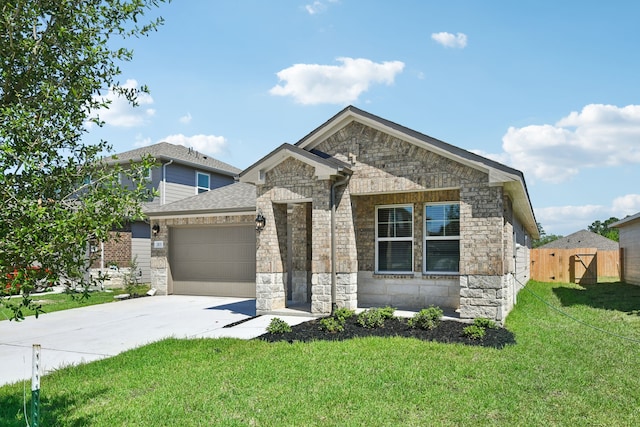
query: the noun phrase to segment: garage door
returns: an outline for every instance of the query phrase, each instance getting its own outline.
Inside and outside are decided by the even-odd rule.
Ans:
[[[254,226],[216,226],[185,228],[170,228],[170,249],[169,258],[174,294],[221,296],[255,298],[256,238]]]

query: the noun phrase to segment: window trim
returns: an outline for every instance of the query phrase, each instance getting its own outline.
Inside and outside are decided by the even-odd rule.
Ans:
[[[415,208],[413,204],[409,203],[410,204],[397,204],[381,205],[375,206],[375,219],[374,217],[375,225],[375,241],[374,245],[375,257],[374,274],[387,274],[391,275],[396,274],[413,274],[414,267],[415,233]],[[408,238],[402,237],[380,238],[378,234],[378,213],[379,209],[384,209],[387,208],[411,208],[411,236]],[[411,241],[411,249],[410,253],[411,257],[410,263],[411,269],[407,271],[399,271],[379,270],[379,241]]]
[[[426,220],[427,222],[426,210],[428,206],[447,205],[458,205],[460,208],[460,201],[446,201],[442,202],[428,202],[424,203],[422,224],[423,230],[423,265],[422,270],[425,275],[460,275],[460,245],[458,248],[458,271],[433,271],[427,270],[427,241],[458,241],[458,245],[460,241],[460,233],[456,236],[427,236],[427,227]],[[460,218],[457,219],[460,225]]]
[[[208,173],[199,171],[195,171],[195,195],[200,194],[207,191],[210,191],[211,181],[211,175]],[[208,187],[203,187],[199,186],[199,175],[203,175],[207,177],[208,181]],[[201,193],[200,189],[204,190]]]

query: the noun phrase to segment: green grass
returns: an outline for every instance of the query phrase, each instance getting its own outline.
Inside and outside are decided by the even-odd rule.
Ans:
[[[32,299],[41,305],[45,314],[40,314],[42,316],[52,312],[93,305],[114,302],[114,295],[125,293],[125,289],[113,289],[113,292],[90,292],[89,298],[82,298],[82,294],[78,293],[70,294],[64,294],[40,293],[31,295]],[[11,310],[0,304],[0,321],[6,320],[11,317]],[[148,291],[149,285],[141,285],[136,288],[136,293],[144,293]],[[25,317],[26,316],[35,314],[30,310],[24,310]]]
[[[41,425],[82,426],[126,426],[131,425],[182,426],[220,425],[225,426],[385,426],[464,426],[471,425],[628,426],[640,423],[640,288],[616,282],[586,287],[569,284],[529,283],[528,288],[544,300],[582,322],[632,340],[623,339],[583,325],[550,308],[524,289],[519,295],[519,302],[507,320],[507,327],[515,334],[517,343],[502,349],[434,343],[402,338],[366,338],[339,342],[275,343],[229,339],[165,340],[95,363],[62,369],[41,379]],[[23,426],[23,383],[0,387],[0,426]]]

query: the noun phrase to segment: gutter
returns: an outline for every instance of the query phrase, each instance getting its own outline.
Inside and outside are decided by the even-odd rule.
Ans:
[[[341,178],[334,181],[331,187],[330,199],[331,209],[331,314],[333,314],[337,307],[337,277],[336,260],[337,256],[336,243],[336,188],[347,183],[350,177],[347,175],[341,175]]]
[[[170,165],[172,164],[174,160],[172,159],[168,162],[163,164],[162,167],[162,184],[163,182],[162,188],[161,205],[164,205],[166,201],[166,166]]]

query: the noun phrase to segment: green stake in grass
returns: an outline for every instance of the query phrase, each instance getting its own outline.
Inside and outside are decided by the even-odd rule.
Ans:
[[[32,386],[31,415],[32,421],[31,426],[35,427],[39,427],[39,414],[40,392],[40,378],[41,372],[40,357],[41,345],[37,344],[33,344],[32,369]]]

